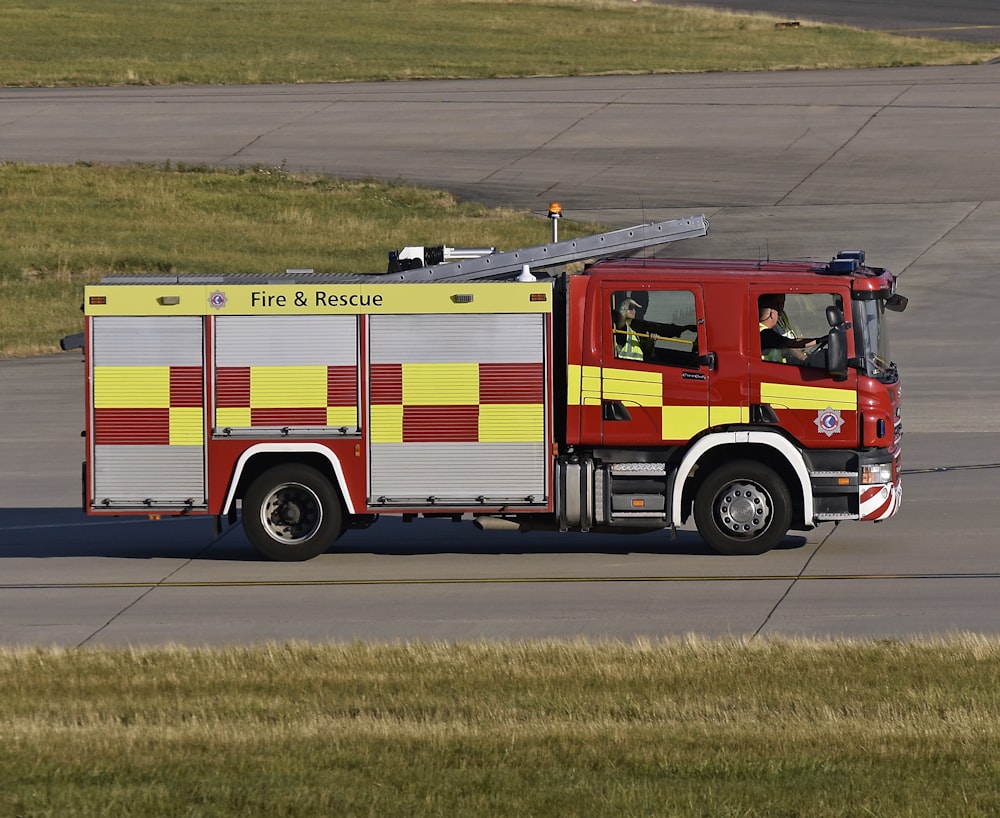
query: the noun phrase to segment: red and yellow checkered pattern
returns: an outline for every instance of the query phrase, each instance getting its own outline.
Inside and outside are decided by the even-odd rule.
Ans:
[[[201,366],[95,366],[93,375],[94,442],[99,445],[202,445],[204,437],[203,400],[203,371]]]
[[[449,442],[538,442],[544,440],[544,372],[542,363],[423,363],[373,364],[371,371],[371,439],[373,443]]]
[[[355,366],[306,365],[302,366],[265,366],[219,367],[216,372],[216,426],[245,428],[283,426],[353,427],[357,425],[357,372]]]

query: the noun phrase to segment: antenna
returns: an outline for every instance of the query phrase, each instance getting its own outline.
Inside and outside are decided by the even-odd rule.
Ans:
[[[646,222],[645,205],[644,201],[640,196],[639,202],[642,215],[643,222]],[[642,255],[642,266],[646,266],[647,259],[649,258],[649,255],[644,252]]]

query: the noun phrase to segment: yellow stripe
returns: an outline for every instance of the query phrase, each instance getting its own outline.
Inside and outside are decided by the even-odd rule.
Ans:
[[[619,400],[631,403],[635,405],[653,407],[662,405],[663,397],[662,374],[658,372],[646,372],[630,370],[605,368],[603,372],[603,399]]]
[[[601,368],[592,366],[568,365],[568,393],[567,402],[569,406],[590,405],[600,404],[601,399]]]
[[[432,405],[475,405],[479,403],[479,368],[477,363],[409,363],[402,366],[403,402],[406,406]]]
[[[252,408],[313,408],[327,406],[327,367],[320,365],[309,366],[251,366],[250,377],[250,403]]]
[[[190,445],[199,446],[203,444],[203,416],[201,407],[177,407],[169,409],[169,439],[170,445]]]
[[[373,443],[401,443],[403,439],[403,405],[372,405],[370,409],[370,438]]]
[[[592,366],[582,366],[581,391],[580,405],[596,405],[601,403],[601,368]]]
[[[170,371],[168,366],[95,366],[93,378],[94,398],[94,409],[114,408],[168,408],[170,404]]]
[[[708,406],[662,406],[662,440],[687,440],[708,427]]]
[[[712,405],[710,408],[710,420],[712,426],[741,423],[749,423],[749,406],[722,406]]]
[[[567,368],[567,404],[570,406],[577,406],[581,404],[582,382],[584,368],[578,365],[570,364]]]
[[[790,409],[824,409],[828,407],[844,410],[857,410],[856,393],[850,389],[846,389],[770,383],[761,383],[761,401],[774,407]]]
[[[251,411],[249,407],[235,407],[231,408],[217,408],[216,413],[216,427],[221,428],[229,427],[244,428],[251,426]]]
[[[342,407],[334,406],[332,407],[327,407],[327,425],[332,427],[345,426],[356,426],[358,422],[356,407]]]
[[[484,404],[479,407],[479,442],[541,442],[544,438],[544,421],[543,406],[539,404]]]

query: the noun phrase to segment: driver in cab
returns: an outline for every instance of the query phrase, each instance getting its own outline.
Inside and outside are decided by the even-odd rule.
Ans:
[[[759,300],[759,327],[763,360],[801,365],[806,362],[810,353],[805,350],[817,347],[820,339],[810,338],[797,338],[791,329],[783,310],[784,297],[780,295],[764,295]]]

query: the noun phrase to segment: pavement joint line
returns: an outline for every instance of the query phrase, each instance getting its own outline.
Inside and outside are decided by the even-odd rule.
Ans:
[[[971,464],[955,466],[938,466],[904,469],[900,471],[904,475],[935,473],[968,470],[996,469],[1000,468],[1000,463],[986,463],[982,464]]]
[[[1000,29],[1000,25],[986,25],[975,24],[971,25],[960,25],[931,27],[892,29],[885,29],[883,33],[896,34],[904,34],[918,32],[963,31],[987,30]]]
[[[138,604],[155,590],[165,584],[171,582],[170,578],[192,563],[195,559],[201,556],[217,541],[225,536],[224,533],[215,538],[197,553],[177,566],[159,581],[150,585],[127,585],[121,587],[146,588],[143,592],[108,619],[103,625],[95,630],[79,643],[76,647],[81,648],[97,637],[125,613]]]
[[[832,535],[834,528],[826,534],[809,555],[796,575],[788,584],[784,591],[768,612],[761,623],[754,632],[751,639],[755,639],[762,634],[779,608],[789,596],[799,580],[808,569],[810,564],[819,552],[825,542],[827,542]]]
[[[210,519],[210,515],[172,515],[161,520],[153,521],[146,519],[117,517],[110,519],[103,519],[91,517],[78,521],[70,521],[63,523],[53,523],[14,525],[8,526],[0,525],[0,531],[21,531],[32,530],[103,526],[114,525],[122,526],[156,522],[174,522],[184,519],[196,519],[204,521]]]
[[[441,585],[514,584],[634,583],[639,582],[666,583],[838,581],[937,580],[944,579],[963,580],[974,579],[993,580],[1000,579],[999,572],[969,573],[924,573],[841,574],[811,574],[668,576],[621,576],[474,578],[374,579],[203,581],[94,582],[49,583],[0,583],[0,590],[28,590],[47,589],[58,590],[146,588],[151,590],[174,588],[210,588],[285,587]]]
[[[889,102],[873,107],[877,108],[849,135],[845,138],[824,158],[816,163],[814,167],[774,201],[772,206],[777,207],[783,206],[788,199],[799,190],[810,182],[812,178],[828,165],[844,151],[884,112],[890,109],[912,89],[913,85],[905,85]]]

